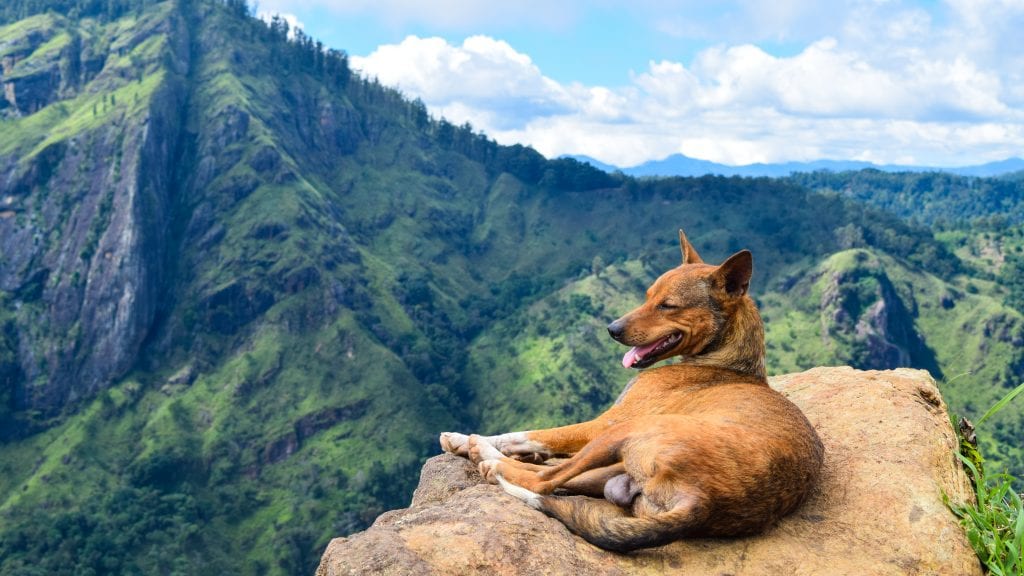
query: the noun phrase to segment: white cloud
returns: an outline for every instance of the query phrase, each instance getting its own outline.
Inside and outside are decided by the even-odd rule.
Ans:
[[[732,164],[827,158],[851,158],[936,165],[960,165],[1020,155],[1024,147],[1024,39],[1024,0],[950,0],[950,16],[940,25],[930,12],[895,1],[850,0],[839,11],[831,35],[816,37],[790,56],[775,56],[752,42],[722,44],[703,49],[688,64],[666,60],[650,62],[646,70],[632,73],[627,86],[613,87],[560,83],[544,75],[530,57],[503,41],[483,35],[471,36],[457,45],[440,38],[408,37],[398,45],[381,46],[369,56],[352,58],[353,66],[426,102],[430,109],[456,123],[468,121],[503,143],[529,143],[546,155],[585,154],[615,165],[628,166],[675,153]],[[806,37],[808,0],[791,0],[764,24],[778,38]],[[661,28],[679,34],[692,33],[684,21],[666,20]],[[769,17],[747,6],[746,18]]]
[[[396,86],[408,95],[418,97],[434,109],[446,115],[457,115],[453,120],[460,121],[486,118],[486,127],[501,128],[521,124],[534,117],[571,112],[575,102],[569,90],[543,75],[529,57],[516,51],[505,42],[484,36],[470,36],[459,46],[451,45],[441,38],[422,38],[410,35],[399,44],[382,46],[366,57],[351,57],[352,66],[388,85]]]
[[[293,38],[295,34],[295,30],[300,30],[305,28],[305,24],[294,14],[285,12],[276,12],[262,11],[257,13],[257,17],[267,23],[271,22],[275,16],[276,16],[282,19],[288,24],[289,28],[288,37]]]

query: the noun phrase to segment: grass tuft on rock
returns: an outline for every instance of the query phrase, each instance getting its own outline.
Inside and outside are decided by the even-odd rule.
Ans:
[[[977,502],[961,504],[949,503],[950,508],[961,520],[971,544],[982,563],[990,574],[1001,576],[1024,576],[1024,505],[1020,491],[1022,480],[1008,473],[989,473],[984,470],[981,456],[974,443],[959,432],[961,448],[957,455],[973,479]],[[1001,410],[1024,390],[1022,383],[992,406],[978,422],[979,426],[990,416]]]

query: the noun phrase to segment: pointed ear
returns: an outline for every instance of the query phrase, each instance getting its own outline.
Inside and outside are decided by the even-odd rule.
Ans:
[[[733,255],[723,262],[713,274],[716,286],[722,289],[731,297],[740,297],[747,293],[752,272],[752,255],[747,249]]]
[[[682,256],[682,264],[689,264],[704,263],[697,252],[689,242],[686,237],[682,229],[679,229],[679,238]]]

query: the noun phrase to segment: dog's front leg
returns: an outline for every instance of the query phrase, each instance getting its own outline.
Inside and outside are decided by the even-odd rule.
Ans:
[[[494,463],[499,461],[508,466],[535,473],[550,469],[552,466],[526,462],[504,455],[489,443],[485,438],[478,435],[470,435],[468,443],[468,458],[478,465],[486,480],[492,483],[496,483],[497,479],[493,475],[487,476],[484,471]]]
[[[514,432],[491,436],[480,437],[506,456],[537,462],[543,461],[552,456],[569,456],[575,453],[608,427],[610,420],[603,417],[596,420],[578,424],[542,430]],[[440,435],[441,446],[447,452],[470,458],[469,435],[447,432]]]
[[[542,461],[554,454],[543,445],[537,442],[530,440],[529,435],[534,432],[512,432],[493,436],[481,436],[480,438],[499,451],[504,455],[538,461]],[[471,458],[470,449],[469,435],[451,432],[445,432],[440,435],[440,443],[443,450],[456,455]]]
[[[604,431],[608,426],[608,419],[603,415],[598,419],[578,424],[570,425],[549,429],[531,431],[525,433],[527,442],[534,446],[542,447],[542,449],[533,451],[545,453],[549,456],[571,456],[577,453],[585,446]]]

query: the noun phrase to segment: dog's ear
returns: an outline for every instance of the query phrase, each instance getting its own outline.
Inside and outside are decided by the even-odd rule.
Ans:
[[[704,263],[697,252],[689,242],[686,237],[682,229],[679,229],[679,238],[682,256],[682,264],[691,264]]]
[[[747,249],[733,255],[723,262],[713,274],[716,286],[725,291],[730,297],[740,297],[747,293],[752,272],[752,255]]]

